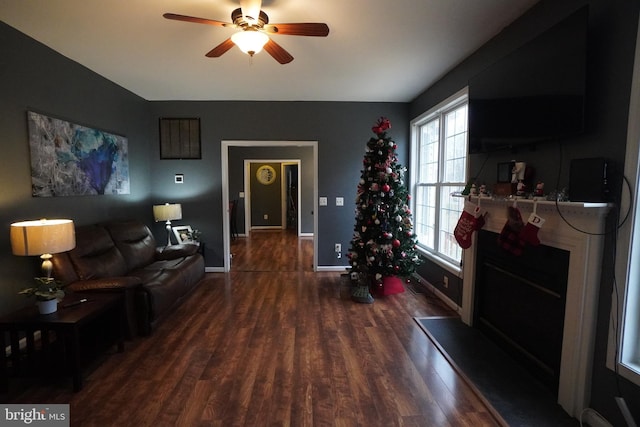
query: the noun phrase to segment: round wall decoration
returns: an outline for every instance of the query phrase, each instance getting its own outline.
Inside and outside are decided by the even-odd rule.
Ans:
[[[267,165],[263,165],[258,168],[256,173],[256,177],[259,182],[264,185],[268,185],[273,183],[276,178],[276,173],[275,169],[271,166]]]

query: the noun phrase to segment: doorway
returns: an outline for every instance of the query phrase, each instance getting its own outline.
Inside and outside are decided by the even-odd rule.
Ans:
[[[231,255],[230,244],[231,240],[229,206],[230,199],[229,182],[229,152],[232,147],[248,147],[287,148],[304,147],[311,148],[312,155],[310,169],[310,173],[313,183],[313,191],[312,200],[310,204],[311,209],[313,233],[312,232],[313,244],[313,270],[317,272],[317,246],[318,220],[317,216],[318,200],[318,141],[222,141],[221,146],[221,167],[222,189],[222,204],[223,210],[222,214],[223,224],[223,251],[224,271],[229,273],[231,264]]]
[[[300,206],[301,200],[299,183],[301,179],[301,159],[244,159],[244,183],[243,192],[244,196],[240,203],[242,215],[243,228],[246,235],[252,230],[261,229],[273,229],[292,230],[296,235],[301,236]],[[269,171],[268,176],[272,178],[272,182],[261,180],[262,175],[256,176],[265,169]]]

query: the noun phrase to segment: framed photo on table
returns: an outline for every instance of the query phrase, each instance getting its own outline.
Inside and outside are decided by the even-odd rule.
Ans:
[[[196,244],[197,242],[192,239],[192,228],[188,224],[184,226],[178,226],[172,227],[172,229],[178,243],[178,244],[191,243]]]

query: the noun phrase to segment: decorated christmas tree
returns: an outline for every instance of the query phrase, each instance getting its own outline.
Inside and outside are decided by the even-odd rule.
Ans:
[[[412,216],[408,205],[410,196],[404,182],[405,168],[398,163],[395,143],[386,133],[391,127],[389,120],[381,117],[372,129],[375,136],[370,138],[363,161],[363,168],[357,189],[355,226],[348,256],[352,271],[353,285],[351,293],[352,299],[358,302],[370,303],[374,301],[370,292],[385,294],[395,293],[404,291],[401,281],[398,289],[398,278],[405,278],[411,275],[420,261],[417,250],[416,236],[413,230]]]

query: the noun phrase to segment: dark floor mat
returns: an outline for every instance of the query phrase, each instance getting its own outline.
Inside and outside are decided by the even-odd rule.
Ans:
[[[556,403],[556,396],[480,331],[464,324],[458,317],[441,318],[415,318],[417,322],[429,337],[454,367],[509,426],[579,426],[579,421],[571,417]]]

